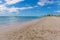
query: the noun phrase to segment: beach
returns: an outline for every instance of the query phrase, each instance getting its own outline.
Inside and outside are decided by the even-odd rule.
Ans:
[[[25,22],[21,24],[17,25],[13,27],[1,28],[0,29],[0,40],[60,40],[60,17],[48,16],[47,17],[39,18],[41,19],[36,19],[31,21]]]

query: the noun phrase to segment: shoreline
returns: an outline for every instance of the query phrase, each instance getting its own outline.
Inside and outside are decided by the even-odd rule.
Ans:
[[[39,20],[40,19],[37,19],[33,20],[20,23],[18,22],[13,23],[15,22],[8,24],[10,23],[4,24],[6,25],[2,24],[2,26],[6,26],[8,27],[0,27],[0,31],[3,30],[9,29],[7,30],[11,29],[13,29],[11,30],[18,28],[19,27],[24,28],[23,27],[31,24]],[[13,24],[14,25],[10,26],[9,25]],[[18,26],[18,27],[17,27],[17,26]],[[16,27],[16,28],[15,28],[15,27]]]
[[[60,40],[60,18],[56,17],[43,17],[45,18],[37,19],[32,21],[26,22],[21,25],[20,25],[13,27],[8,28],[1,30],[0,31],[0,40],[27,40],[25,39],[30,40],[41,40],[39,39],[44,40]],[[58,36],[59,36],[59,37],[58,38]]]

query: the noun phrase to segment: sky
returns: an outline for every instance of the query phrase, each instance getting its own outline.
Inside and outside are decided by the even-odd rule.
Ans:
[[[49,14],[53,14],[60,15],[60,0],[0,0],[0,16],[41,16]]]

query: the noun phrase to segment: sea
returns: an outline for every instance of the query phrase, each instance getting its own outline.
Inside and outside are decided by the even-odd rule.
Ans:
[[[42,17],[34,16],[0,16],[0,27],[4,27],[15,26],[24,22],[31,21]]]

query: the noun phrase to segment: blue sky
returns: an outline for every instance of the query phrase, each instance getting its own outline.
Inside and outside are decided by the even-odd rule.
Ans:
[[[60,0],[0,0],[0,16],[40,16],[48,14],[54,14],[59,15],[60,13]]]

